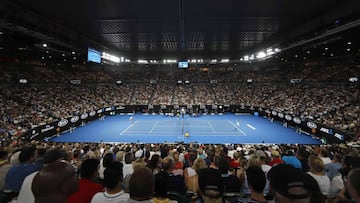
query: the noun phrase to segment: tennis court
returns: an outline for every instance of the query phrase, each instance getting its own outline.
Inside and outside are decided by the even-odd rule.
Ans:
[[[133,143],[137,142],[144,143],[162,143],[166,142],[171,143],[180,142],[191,143],[189,142],[208,143],[225,143],[234,144],[239,143],[258,144],[263,143],[320,144],[320,141],[314,139],[307,135],[295,133],[295,129],[282,127],[279,123],[273,123],[263,118],[251,115],[236,115],[232,114],[218,115],[209,115],[198,117],[185,116],[184,118],[172,117],[161,115],[146,115],[136,114],[131,122],[128,115],[107,116],[104,120],[97,120],[76,129],[73,133],[68,132],[51,139],[51,141],[60,142],[120,142]],[[240,120],[240,126],[236,125],[236,120]]]

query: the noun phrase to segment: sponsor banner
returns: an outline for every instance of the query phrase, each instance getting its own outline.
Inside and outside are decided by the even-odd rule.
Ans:
[[[96,115],[96,111],[91,111],[89,114],[90,117],[92,117]]]
[[[98,114],[103,112],[103,109],[100,109],[98,110],[97,111]]]
[[[285,119],[289,121],[293,120],[292,119],[292,116],[288,115],[285,115]]]
[[[276,111],[272,111],[272,115],[276,116],[277,114],[277,112]]]
[[[81,84],[81,80],[70,80],[70,83],[76,85],[80,85]]]
[[[311,128],[312,129],[317,128],[317,124],[313,122],[309,121],[308,123],[307,121],[307,127]]]
[[[61,127],[59,128],[66,126],[68,123],[69,122],[68,119],[63,119],[58,122],[58,127]]]
[[[84,120],[88,118],[88,113],[84,113],[81,115],[81,119]]]
[[[334,134],[333,130],[329,128],[321,127],[320,130],[322,132],[332,135]]]
[[[55,129],[55,126],[51,125],[46,125],[39,131],[42,133]]]
[[[280,112],[279,114],[278,112],[278,117],[280,118],[284,118],[284,114]]]
[[[116,110],[124,110],[126,108],[123,106],[120,106],[116,107]]]
[[[301,124],[301,119],[296,117],[293,118],[294,123],[299,124]]]
[[[74,116],[70,119],[71,123],[77,123],[75,122],[79,121],[79,116]]]
[[[105,111],[111,111],[112,109],[112,107],[109,107],[105,108]],[[98,113],[102,113],[100,112],[98,111]]]
[[[334,136],[340,140],[342,140],[343,141],[345,137],[345,136],[338,133],[335,133]]]

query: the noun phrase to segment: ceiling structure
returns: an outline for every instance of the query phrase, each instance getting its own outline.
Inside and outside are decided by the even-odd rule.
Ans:
[[[3,0],[0,6],[0,52],[7,52],[13,55],[20,51],[29,50],[29,55],[36,53],[42,55],[42,44],[47,43],[46,49],[55,52],[60,56],[67,55],[74,57],[71,53],[85,53],[88,46],[129,58],[133,61],[140,59],[160,59],[174,57],[179,60],[195,58],[214,59],[228,58],[232,60],[239,59],[244,55],[253,53],[271,47],[279,47],[285,49],[309,46],[310,42],[319,42],[326,31],[360,19],[360,8],[358,0],[321,0],[311,1],[295,0],[291,1],[281,0],[225,0],[221,1],[209,0],[158,0],[154,1],[144,0],[65,0],[59,1],[37,0],[26,1],[18,0]],[[302,40],[313,39],[317,36],[321,37],[303,44],[295,45]],[[352,28],[356,33],[352,31],[346,35],[358,36],[360,30]],[[332,37],[326,35],[326,40]]]

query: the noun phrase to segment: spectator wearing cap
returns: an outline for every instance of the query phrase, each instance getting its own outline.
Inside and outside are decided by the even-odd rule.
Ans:
[[[96,180],[98,177],[99,164],[99,160],[95,159],[86,159],[81,165],[80,170],[80,174],[79,187],[78,191],[77,191],[69,197],[67,203],[89,203],[94,195],[99,192],[103,192],[103,186],[96,182]]]
[[[104,203],[102,202],[111,203],[116,203],[126,201],[129,199],[129,194],[124,192],[122,188],[122,183],[123,177],[122,170],[123,164],[119,162],[113,162],[109,163],[104,171],[104,178],[103,183],[105,187],[105,191],[103,192],[96,193],[93,197],[91,201],[91,203]]]
[[[317,156],[313,155],[312,154],[309,158],[309,162],[310,170],[308,173],[310,175],[316,180],[323,195],[326,196],[330,194],[330,187],[331,185],[329,177],[324,174],[324,164],[321,158]]]
[[[24,180],[19,193],[17,200],[19,202],[23,202],[32,203],[35,201],[33,193],[31,190],[31,188],[33,181],[34,177],[40,172],[36,171],[31,174],[27,176]],[[58,149],[54,149],[45,153],[43,159],[43,163],[45,166],[56,161],[65,160],[69,161],[69,157],[67,153],[63,150]]]
[[[77,191],[78,187],[78,178],[77,173],[74,167],[69,163],[61,161],[56,161],[46,165],[34,178],[31,189],[34,195],[35,203],[65,203],[68,197],[72,194]],[[26,200],[24,201],[17,201],[20,202],[29,202]]]
[[[302,172],[291,165],[287,164],[278,164],[271,169],[267,175],[267,177],[270,182],[271,191],[273,191],[276,201],[280,203],[290,203],[288,202],[297,203],[309,203],[311,194],[310,194],[312,186],[309,178]]]
[[[275,150],[271,151],[271,153],[272,159],[269,164],[271,166],[273,166],[278,164],[282,164],[283,162],[280,155],[279,151]]]
[[[301,170],[302,168],[301,162],[300,161],[295,155],[293,151],[289,150],[286,155],[283,156],[282,159],[284,162],[284,163],[289,164],[295,167],[296,168]]]
[[[224,201],[223,197],[224,191],[224,186],[220,171],[219,173],[219,170],[212,168],[204,168],[199,171],[198,176],[200,200],[196,202],[209,203],[223,203]]]
[[[154,182],[154,177],[150,169],[145,167],[143,167],[133,172],[129,182],[130,195],[130,199],[126,202],[129,203],[140,203],[138,202],[147,203],[153,203],[151,200],[153,197],[155,183]]]
[[[233,202],[240,203],[263,203],[267,202],[263,192],[267,181],[266,179],[266,175],[265,174],[261,168],[256,166],[251,166],[246,169],[246,175],[248,183],[251,193],[250,192],[250,197],[246,199],[240,198],[237,199]]]
[[[17,164],[12,166],[9,170],[6,176],[5,183],[5,189],[6,191],[10,191],[18,194],[21,188],[21,186],[25,178],[30,174],[41,169],[42,168],[42,164],[38,164],[34,163],[37,158],[37,153],[35,148],[31,147],[26,147],[21,150],[21,151],[19,155],[19,159],[20,163]]]

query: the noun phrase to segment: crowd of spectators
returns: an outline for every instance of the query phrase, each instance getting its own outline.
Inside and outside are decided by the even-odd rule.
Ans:
[[[359,68],[355,65],[350,63],[342,66],[336,63],[332,63],[320,69],[317,64],[301,67],[296,67],[292,70],[280,70],[272,69],[268,71],[242,71],[234,69],[204,70],[185,71],[176,69],[168,72],[161,71],[155,72],[148,67],[142,72],[131,72],[127,71],[112,73],[104,70],[94,69],[89,69],[79,66],[68,70],[54,67],[28,67],[22,66],[15,68],[11,66],[1,66],[0,71],[1,90],[0,95],[0,110],[2,117],[0,121],[0,135],[18,136],[31,128],[63,118],[84,113],[107,106],[118,105],[146,105],[150,104],[171,105],[203,105],[222,104],[256,106],[267,108],[298,116],[303,119],[309,119],[350,133],[358,136],[360,132],[360,95],[358,83],[351,83],[347,81],[349,76],[359,76]],[[23,85],[11,83],[14,79],[27,78],[30,83]],[[76,85],[68,83],[70,79],[80,79],[83,83]],[[303,79],[301,83],[295,84],[289,82],[291,78]],[[114,81],[120,79],[123,83],[117,86]],[[245,81],[250,78],[254,79],[252,83]],[[210,84],[210,80],[216,80],[216,83]],[[156,83],[150,84],[151,79]],[[324,74],[325,71],[332,74]],[[190,83],[185,83],[186,79]],[[179,79],[182,83],[178,84]]]
[[[0,192],[0,202],[15,198],[12,202],[49,202],[57,200],[59,202],[97,202],[134,201],[161,202],[170,199],[174,202],[214,202],[218,199],[230,202],[270,202],[274,197],[279,202],[289,202],[295,199],[308,200],[302,202],[333,202],[358,198],[360,189],[357,181],[360,177],[360,155],[358,149],[342,145],[313,146],[305,145],[242,145],[238,144],[226,145],[205,145],[196,143],[186,144],[152,144],[58,143],[33,142],[12,144],[0,149]],[[300,193],[289,189],[294,187],[301,187]],[[345,178],[349,175],[354,179]]]

